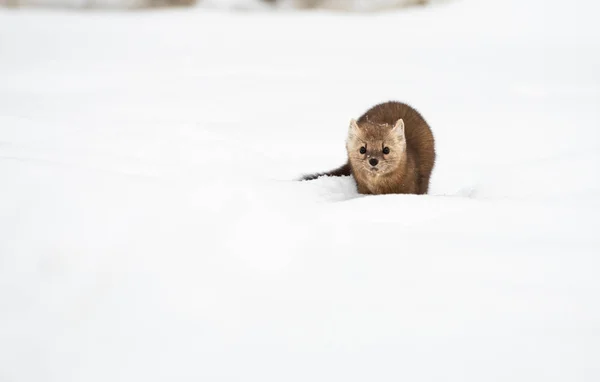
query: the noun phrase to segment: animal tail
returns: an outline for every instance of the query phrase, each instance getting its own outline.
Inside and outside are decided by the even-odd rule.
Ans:
[[[312,174],[303,176],[300,180],[313,180],[318,178],[322,176],[332,176],[336,177],[343,176],[349,176],[351,175],[351,171],[350,167],[348,163],[347,163],[342,166],[338,168],[328,172]]]

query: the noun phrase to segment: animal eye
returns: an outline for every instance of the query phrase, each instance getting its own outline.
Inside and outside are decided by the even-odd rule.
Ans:
[[[359,151],[360,151],[360,154],[365,154],[366,152],[366,147],[364,146],[362,146]]]
[[[390,153],[390,149],[388,147],[384,147],[383,150],[383,154],[384,154],[386,155]]]

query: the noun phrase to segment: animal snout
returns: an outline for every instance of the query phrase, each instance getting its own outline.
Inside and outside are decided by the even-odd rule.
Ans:
[[[372,166],[376,166],[378,163],[378,159],[374,158],[370,158],[372,159],[369,159],[369,164]]]

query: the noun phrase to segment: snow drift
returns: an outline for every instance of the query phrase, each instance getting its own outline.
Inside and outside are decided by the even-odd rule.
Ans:
[[[600,213],[600,100],[598,4],[587,1],[566,9],[560,3],[466,0],[448,5],[373,16],[320,13],[227,13],[203,10],[132,13],[74,13],[0,10],[0,381],[122,381],[596,381],[600,379],[599,235]],[[421,111],[433,128],[439,154],[429,195],[360,196],[350,178],[327,178],[309,182],[294,181],[300,174],[329,169],[342,163],[348,121],[387,98],[409,102]]]

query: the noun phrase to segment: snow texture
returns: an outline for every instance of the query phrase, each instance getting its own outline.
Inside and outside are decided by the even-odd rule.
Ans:
[[[600,33],[597,2],[500,1],[464,0],[445,5],[377,15],[343,15],[324,12],[232,13],[194,9],[127,13],[87,13],[0,10],[0,382],[207,381],[379,381],[600,381],[600,107]],[[348,122],[376,103],[391,99],[410,102],[429,120],[437,139],[438,161],[432,177],[431,195],[360,196],[351,178],[324,178],[308,182],[295,181],[303,173],[328,170],[345,161],[344,142]]]

